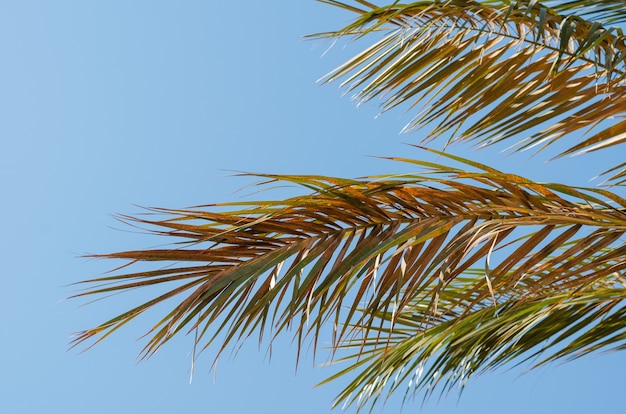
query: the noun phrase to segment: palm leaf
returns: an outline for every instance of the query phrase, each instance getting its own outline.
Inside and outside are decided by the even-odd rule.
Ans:
[[[626,168],[626,162],[624,162],[602,173],[602,175],[610,175],[603,184],[609,182],[614,186],[622,186],[626,184]]]
[[[131,223],[153,227],[155,233],[179,240],[172,248],[128,251],[95,256],[137,262],[156,262],[156,269],[112,275],[86,281],[89,287],[76,297],[100,295],[157,285],[169,288],[166,292],[91,329],[79,333],[73,345],[98,341],[158,304],[170,304],[170,310],[150,328],[142,356],[150,356],[177,333],[197,332],[196,342],[201,350],[217,339],[222,349],[241,341],[253,333],[275,335],[292,327],[300,345],[308,338],[317,343],[328,321],[335,323],[332,345],[338,347],[353,336],[366,338],[380,327],[380,316],[393,310],[398,317],[415,308],[416,300],[423,309],[422,325],[437,327],[442,316],[452,312],[460,320],[472,316],[477,307],[493,305],[492,313],[501,306],[501,297],[513,297],[521,304],[579,290],[622,272],[626,264],[621,238],[626,230],[625,200],[607,191],[569,187],[557,184],[541,184],[450,155],[437,153],[461,164],[462,168],[410,160],[399,160],[422,165],[427,170],[422,174],[393,175],[354,180],[317,176],[261,176],[269,180],[293,182],[312,190],[310,194],[277,201],[233,203],[179,210],[155,209],[151,212],[170,216],[159,221],[141,217],[123,217]],[[487,274],[462,290],[455,285],[471,267],[488,260]]]
[[[561,152],[560,156],[576,152],[582,153],[625,142],[626,122],[606,123],[609,118],[626,118],[626,39],[619,28],[608,25],[626,20],[626,9],[621,1],[598,2],[582,1],[540,3],[536,1],[427,1],[378,7],[363,1],[356,1],[360,7],[337,1],[322,1],[359,14],[353,23],[338,31],[316,35],[324,37],[363,36],[377,32],[376,42],[324,77],[324,83],[342,79],[341,86],[352,92],[359,103],[380,97],[383,111],[405,104],[422,109],[407,126],[407,130],[429,126],[428,139],[446,135],[450,141],[471,140],[481,145],[488,145],[511,138],[518,139],[515,149],[543,148],[568,135],[579,137],[592,131],[590,138]]]
[[[429,311],[423,304],[429,297],[416,297],[413,303],[392,317],[388,311],[377,316],[386,323],[381,328],[368,328],[371,336],[347,341],[343,344],[344,351],[354,353],[335,362],[349,365],[324,382],[330,381],[349,373],[354,379],[339,395],[334,404],[355,404],[359,407],[403,390],[406,398],[422,393],[425,399],[438,389],[445,392],[457,387],[461,390],[471,377],[518,360],[518,364],[535,359],[534,367],[563,357],[576,358],[599,349],[623,349],[626,342],[626,323],[624,302],[626,298],[624,280],[618,277],[608,276],[574,290],[565,289],[546,295],[533,295],[522,287],[516,291],[502,294],[495,306],[488,301],[470,302],[466,295],[477,281],[485,277],[484,271],[469,271],[462,277],[456,278],[440,296],[442,310],[435,320],[431,315],[429,324],[423,324]],[[472,308],[468,313],[464,306]]]
[[[541,3],[563,14],[574,14],[588,20],[601,21],[611,24],[626,23],[626,15],[624,11],[626,4],[625,0],[616,0],[590,1],[585,0],[559,1],[549,0]]]

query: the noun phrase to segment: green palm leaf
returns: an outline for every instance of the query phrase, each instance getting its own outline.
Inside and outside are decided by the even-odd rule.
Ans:
[[[560,1],[549,0],[541,3],[562,14],[574,14],[587,20],[600,21],[611,24],[623,23],[626,22],[626,13],[623,11],[626,4],[623,0],[614,0],[592,1],[584,0]]]
[[[444,392],[457,387],[462,388],[472,376],[494,369],[517,359],[519,364],[534,359],[536,366],[564,357],[575,358],[600,349],[623,349],[626,342],[625,306],[626,292],[623,278],[608,276],[574,290],[565,289],[547,296],[530,294],[522,287],[499,297],[496,305],[486,301],[469,303],[465,295],[477,281],[485,277],[483,271],[475,271],[456,279],[441,295],[442,311],[435,317],[426,318],[428,310],[422,304],[428,297],[416,298],[413,303],[392,317],[391,313],[382,313],[377,316],[386,323],[383,327],[369,329],[370,337],[348,341],[342,346],[348,352],[357,352],[334,363],[348,363],[347,367],[324,382],[349,374],[355,379],[339,394],[335,404],[348,403],[362,406],[397,392],[404,392],[406,398],[420,392],[426,398],[439,388]],[[469,305],[472,310],[460,313],[454,309]],[[425,318],[431,322],[425,325]]]
[[[338,31],[316,35],[326,37],[355,36],[359,38],[374,32],[380,33],[376,42],[323,78],[325,83],[342,79],[341,86],[354,93],[359,103],[380,97],[383,111],[405,104],[423,108],[407,126],[407,130],[429,126],[428,138],[447,136],[451,141],[470,140],[486,145],[517,137],[516,149],[543,148],[568,135],[581,136],[592,131],[592,135],[578,145],[572,145],[560,154],[582,153],[622,143],[626,140],[626,121],[607,123],[609,118],[624,119],[626,115],[626,39],[619,28],[608,25],[626,20],[626,8],[618,1],[600,2],[576,1],[569,2],[505,1],[427,1],[378,7],[364,1],[354,1],[359,7],[333,0],[322,1],[359,14],[353,23]]]

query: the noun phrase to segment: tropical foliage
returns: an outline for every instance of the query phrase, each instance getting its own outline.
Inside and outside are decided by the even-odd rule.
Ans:
[[[73,344],[96,343],[142,313],[162,303],[175,305],[149,330],[142,356],[149,357],[177,333],[193,333],[198,351],[217,341],[221,350],[255,334],[272,337],[292,329],[299,343],[329,341],[344,368],[330,379],[348,374],[352,380],[335,403],[372,404],[396,391],[429,393],[465,383],[470,376],[507,364],[533,360],[533,366],[564,358],[575,358],[600,349],[623,349],[626,345],[626,279],[626,201],[619,194],[626,179],[626,163],[606,167],[606,187],[584,188],[552,183],[540,183],[432,149],[421,148],[446,160],[445,165],[410,159],[392,159],[418,166],[422,173],[350,179],[320,176],[260,176],[264,183],[287,182],[306,188],[306,194],[282,200],[216,204],[189,209],[153,209],[153,215],[122,218],[176,241],[170,248],[130,251],[96,256],[135,262],[158,262],[156,269],[117,274],[86,281],[89,287],[77,296],[103,295],[156,285],[166,288],[159,296],[78,335]],[[383,111],[403,105],[416,113],[406,130],[427,130],[426,144],[437,137],[448,143],[470,140],[482,146],[508,141],[512,150],[543,149],[560,142],[558,156],[585,153],[616,146],[626,141],[626,40],[619,26],[626,21],[626,4],[622,1],[428,1],[380,6],[361,0],[346,2],[320,0],[356,14],[354,22],[341,30],[315,35],[333,39],[372,40],[372,44],[324,78],[324,82],[338,81],[361,102],[381,97]]]

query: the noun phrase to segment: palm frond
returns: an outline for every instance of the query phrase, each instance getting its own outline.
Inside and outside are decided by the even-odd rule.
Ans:
[[[501,294],[496,305],[488,301],[476,302],[466,295],[477,281],[486,277],[482,269],[456,278],[440,296],[441,310],[438,315],[430,315],[426,305],[428,296],[416,297],[411,305],[394,315],[389,312],[377,315],[384,322],[374,328],[366,327],[371,336],[347,341],[343,346],[344,351],[355,353],[333,363],[349,364],[325,383],[349,373],[353,380],[338,396],[335,404],[355,404],[360,408],[368,403],[372,404],[395,393],[404,393],[405,399],[420,394],[426,399],[436,391],[448,392],[458,387],[459,393],[471,377],[497,368],[515,361],[519,364],[534,360],[532,368],[562,358],[575,358],[602,349],[623,349],[626,343],[626,287],[621,277],[607,276],[573,290],[568,289],[549,295],[533,295],[521,287],[516,291]],[[464,307],[472,307],[468,313]]]
[[[179,210],[153,209],[170,217],[158,221],[140,217],[124,217],[130,222],[155,228],[154,232],[179,241],[171,248],[130,251],[95,256],[137,262],[157,262],[156,269],[107,276],[82,282],[90,286],[76,297],[100,295],[157,285],[170,288],[165,293],[76,336],[74,346],[89,341],[96,343],[141,314],[161,303],[172,304],[171,310],[149,329],[142,356],[149,357],[176,334],[197,331],[197,345],[202,349],[218,339],[223,349],[256,333],[275,335],[292,327],[300,345],[308,338],[317,344],[328,320],[336,326],[331,343],[336,347],[356,334],[365,338],[380,325],[379,316],[393,310],[399,316],[414,308],[417,298],[424,309],[423,325],[434,327],[441,313],[454,312],[460,319],[471,316],[476,306],[492,303],[498,309],[501,295],[516,297],[520,303],[583,288],[625,270],[625,248],[620,239],[626,230],[626,200],[607,191],[538,183],[461,158],[433,151],[461,164],[461,168],[413,160],[395,159],[423,166],[425,174],[390,175],[356,180],[317,176],[261,176],[266,179],[296,183],[310,189],[310,194],[277,201],[232,203]],[[456,306],[449,306],[446,296],[468,269],[486,260],[487,275],[459,294]]]
[[[322,1],[359,14],[353,23],[338,31],[316,35],[324,37],[363,36],[377,32],[377,41],[323,78],[324,83],[342,79],[341,86],[352,92],[359,103],[380,97],[383,112],[403,104],[422,108],[407,126],[406,131],[430,125],[427,140],[446,135],[450,141],[470,140],[484,146],[512,138],[519,140],[513,147],[517,150],[534,148],[540,150],[566,136],[579,137],[589,135],[582,143],[569,145],[560,155],[586,152],[626,142],[626,39],[620,28],[608,25],[626,20],[626,9],[621,1],[598,2],[584,1],[559,2],[515,1],[424,1],[380,7],[358,0],[359,8],[344,2],[327,0]],[[605,122],[613,118],[619,122]]]
[[[607,0],[599,1],[579,0],[565,1],[550,0],[542,2],[542,4],[556,11],[560,14],[572,14],[588,20],[601,21],[607,24],[617,24],[626,22],[626,12],[624,11],[626,4],[625,0]]]

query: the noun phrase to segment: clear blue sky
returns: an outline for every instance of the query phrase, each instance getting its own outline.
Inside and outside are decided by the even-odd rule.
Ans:
[[[295,348],[287,337],[275,343],[271,362],[252,340],[233,359],[227,354],[220,360],[214,377],[209,354],[197,362],[193,384],[189,384],[191,338],[177,338],[150,360],[136,364],[148,320],[141,319],[85,354],[67,350],[71,333],[94,325],[134,302],[139,296],[123,295],[82,308],[81,301],[62,301],[75,290],[71,283],[102,274],[116,263],[80,259],[81,254],[150,247],[162,242],[128,230],[110,216],[116,213],[137,213],[140,206],[181,207],[237,199],[243,194],[234,192],[249,181],[227,176],[231,170],[280,173],[315,173],[353,177],[399,170],[397,166],[365,156],[370,155],[423,156],[402,142],[418,142],[420,134],[397,134],[410,117],[397,112],[375,119],[376,107],[371,104],[358,109],[334,85],[319,87],[314,81],[358,50],[358,44],[338,47],[321,57],[328,44],[302,40],[300,35],[337,28],[351,16],[313,0],[248,2],[204,1],[47,1],[0,1],[0,168],[2,188],[2,287],[0,343],[0,412],[5,413],[327,413],[340,384],[312,387],[333,370],[315,368],[310,357],[294,373]],[[455,395],[425,404],[423,413],[561,413],[622,412],[624,354],[591,357],[520,376],[522,368],[475,378],[458,401]],[[504,159],[495,149],[477,153],[466,146],[455,146],[451,152],[538,179],[583,184],[603,167],[602,156],[545,163],[546,156],[518,155]],[[398,412],[401,397],[387,403],[384,412]],[[403,412],[418,412],[419,400]]]

